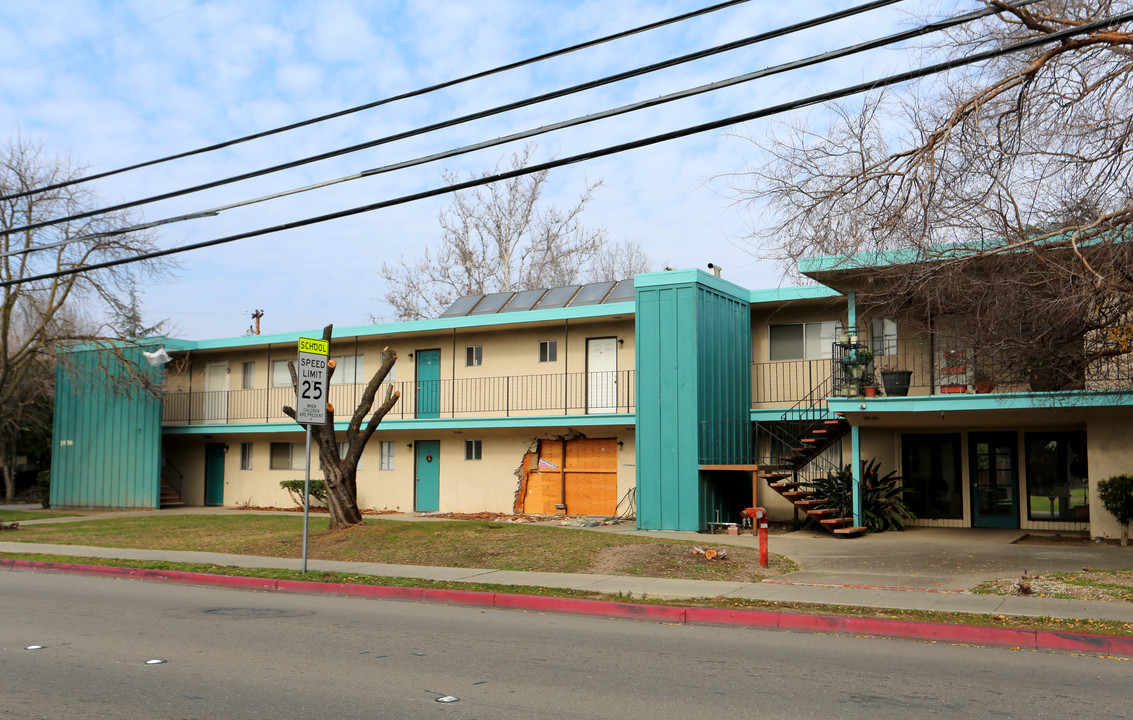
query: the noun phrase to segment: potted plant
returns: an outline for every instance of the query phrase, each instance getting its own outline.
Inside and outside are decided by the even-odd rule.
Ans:
[[[974,374],[974,384],[975,392],[979,394],[985,394],[993,392],[996,385],[989,372],[985,368],[977,367]]]
[[[901,369],[894,367],[886,367],[880,370],[881,381],[886,396],[907,396],[909,391],[911,381],[912,371]]]
[[[871,368],[864,368],[859,382],[862,392],[865,397],[876,397],[878,393],[877,380],[875,375]]]

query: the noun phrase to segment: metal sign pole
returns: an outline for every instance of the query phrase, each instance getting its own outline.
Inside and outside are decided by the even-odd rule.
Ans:
[[[298,347],[298,367],[295,372],[296,382],[296,412],[295,419],[306,427],[306,462],[304,496],[304,516],[302,562],[302,575],[307,572],[307,562],[309,523],[310,475],[312,426],[327,423],[326,397],[329,341],[299,337]]]
[[[304,516],[302,550],[302,563],[301,574],[305,574],[307,570],[308,544],[309,514],[310,480],[311,439],[312,435],[311,424],[306,426],[306,462],[304,494]]]

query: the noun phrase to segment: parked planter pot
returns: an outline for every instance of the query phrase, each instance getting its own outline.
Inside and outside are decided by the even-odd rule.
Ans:
[[[975,381],[974,385],[976,393],[983,394],[992,393],[996,387],[995,383],[988,381]]]
[[[863,389],[864,396],[868,398],[877,397],[878,393],[878,388],[875,386],[864,386]]]
[[[966,385],[953,384],[949,385],[940,385],[940,392],[943,394],[951,394],[964,393],[968,390]]]
[[[912,371],[902,370],[883,370],[880,372],[884,389],[887,396],[907,396],[909,391]]]

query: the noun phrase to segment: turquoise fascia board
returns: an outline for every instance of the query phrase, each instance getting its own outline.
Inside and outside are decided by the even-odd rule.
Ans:
[[[812,299],[838,298],[842,293],[823,285],[812,285],[750,291],[749,301],[751,304],[778,303]]]
[[[682,286],[702,285],[720,293],[747,300],[750,294],[748,289],[699,269],[685,269],[679,270],[637,274],[634,279],[635,292],[655,288],[668,288]]]
[[[374,336],[386,336],[449,331],[455,329],[493,328],[498,326],[553,322],[564,320],[594,318],[619,315],[632,317],[635,309],[635,302],[621,302],[577,307],[537,310],[509,313],[457,317],[346,327],[334,327],[332,338],[346,338]],[[297,343],[300,337],[322,337],[322,328],[308,330],[264,335],[192,341],[180,341],[186,350],[202,350],[234,348],[291,342]]]
[[[925,396],[874,398],[828,398],[828,406],[832,412],[859,412],[880,413],[891,412],[990,411],[1010,409],[1030,409],[1041,410],[1077,407],[1110,407],[1133,406],[1133,391],[1115,390],[1065,391],[1056,393],[1038,392],[929,395]]]
[[[635,427],[635,414],[616,414],[565,415],[547,416],[407,419],[384,419],[379,427],[379,432],[384,430],[455,429],[490,429],[560,427],[607,427],[612,426]],[[164,426],[163,433],[167,435],[214,435],[259,434],[288,432],[303,433],[304,429],[296,424],[288,422],[260,423],[180,426]],[[336,432],[346,432],[348,421],[335,422]]]

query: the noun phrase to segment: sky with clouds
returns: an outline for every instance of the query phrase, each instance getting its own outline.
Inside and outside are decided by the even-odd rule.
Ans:
[[[521,0],[291,1],[264,0],[18,0],[0,3],[0,132],[3,142],[18,135],[97,173],[356,106],[707,6],[712,0],[598,0],[527,2]],[[253,309],[264,309],[263,330],[277,332],[366,324],[370,316],[392,317],[381,298],[380,264],[415,258],[439,237],[438,214],[450,201],[442,197],[184,254],[174,277],[140,287],[147,322],[168,318],[177,335],[192,339],[240,336],[249,326]],[[342,117],[298,130],[90,183],[107,204],[149,196],[348,146],[700,50],[856,4],[847,0],[786,3],[754,0],[705,16],[421,97]],[[764,137],[772,121],[756,121],[554,170],[547,199],[566,206],[590,180],[604,181],[582,218],[588,226],[605,226],[611,239],[640,242],[657,264],[680,268],[722,264],[725,277],[749,288],[777,287],[782,273],[743,241],[747,227],[761,216],[738,202],[725,177],[761,160],[749,137]],[[278,173],[148,205],[140,210],[148,221],[193,212],[342,176],[685,89],[905,29],[927,3],[910,0],[853,19],[531,107]],[[747,84],[542,136],[535,160],[562,157],[730,116],[909,68],[913,54],[896,48]],[[481,173],[524,145],[520,142],[263,203],[160,229],[157,243],[163,247],[202,241],[440,187],[442,172]],[[820,109],[806,114],[821,124]]]

